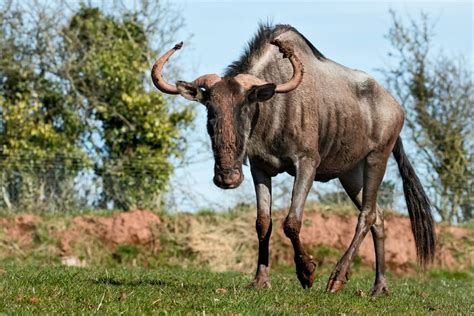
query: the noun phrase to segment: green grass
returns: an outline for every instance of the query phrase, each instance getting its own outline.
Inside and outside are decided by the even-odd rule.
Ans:
[[[362,272],[355,274],[344,291],[335,295],[327,294],[324,290],[327,274],[319,275],[312,289],[304,291],[299,285],[293,272],[273,272],[272,277],[272,289],[260,290],[245,289],[245,285],[250,282],[251,275],[239,273],[216,273],[205,271],[174,269],[167,268],[150,270],[130,267],[110,268],[69,268],[61,266],[20,265],[5,263],[0,270],[0,313],[12,314],[65,313],[137,314],[163,312],[173,313],[214,314],[259,314],[263,313],[270,314],[315,314],[363,314],[400,313],[421,314],[433,313],[442,314],[473,314],[473,280],[470,274],[459,275],[446,274],[438,271],[419,278],[389,278],[391,295],[373,299],[365,294],[370,288],[374,273]]]

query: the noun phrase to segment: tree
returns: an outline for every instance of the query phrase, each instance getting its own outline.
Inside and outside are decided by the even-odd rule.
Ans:
[[[28,11],[19,4],[7,3],[0,16],[0,44],[2,48],[0,59],[0,164],[2,171],[0,186],[3,192],[3,206],[20,207],[27,204],[37,207],[38,201],[43,200],[47,209],[57,202],[71,201],[68,207],[81,204],[77,189],[81,174],[88,173],[94,176],[98,194],[90,203],[124,209],[134,206],[156,207],[160,205],[160,195],[165,189],[173,168],[169,160],[181,155],[186,146],[180,131],[189,125],[193,118],[192,110],[175,104],[150,88],[149,69],[157,53],[156,48],[167,47],[173,33],[183,25],[180,17],[169,19],[176,13],[157,2],[153,5],[143,0],[138,9],[130,10],[117,4],[113,14],[99,8],[83,5],[71,10],[63,4],[55,4],[53,8],[36,4],[37,11]],[[34,192],[33,196],[26,198],[27,192]]]
[[[103,206],[112,201],[116,207],[126,209],[132,205],[151,206],[160,201],[160,193],[164,190],[172,171],[172,166],[168,159],[172,155],[178,156],[181,152],[180,129],[190,123],[193,117],[192,112],[186,108],[181,111],[170,111],[162,95],[154,92],[150,93],[144,83],[149,77],[149,56],[153,55],[144,26],[138,20],[135,13],[127,13],[119,19],[103,14],[99,9],[82,6],[64,30],[67,48],[71,79],[78,92],[88,100],[87,106],[94,120],[101,123],[95,132],[102,136],[104,143],[95,149],[100,159],[95,165],[95,170],[102,178],[104,188],[101,202]]]
[[[55,210],[66,202],[65,196],[71,190],[79,166],[87,166],[87,158],[77,145],[83,129],[76,104],[70,96],[64,93],[64,82],[54,74],[57,65],[53,56],[48,55],[48,38],[54,36],[53,19],[48,19],[40,26],[33,26],[34,20],[17,11],[3,11],[0,15],[0,44],[2,51],[0,62],[0,183],[2,198],[0,204],[10,208],[14,206],[23,209],[34,208]]]
[[[472,118],[474,113],[474,91],[472,78],[472,65],[463,57],[451,57],[441,54],[435,57],[430,54],[433,44],[434,28],[426,14],[421,13],[419,22],[412,19],[407,27],[395,13],[391,10],[392,24],[387,36],[392,46],[390,54],[394,66],[383,72],[389,89],[397,96],[405,108],[407,123],[412,139],[418,150],[415,157],[419,159],[418,166],[424,165],[427,169],[426,176],[432,194],[432,203],[443,221],[456,222],[468,221],[474,217],[471,201],[473,180],[472,166],[473,156],[472,146],[473,142]]]

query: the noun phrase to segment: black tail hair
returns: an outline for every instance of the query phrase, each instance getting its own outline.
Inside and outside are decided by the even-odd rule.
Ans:
[[[417,176],[404,151],[402,141],[399,136],[395,145],[393,151],[403,183],[403,187],[408,211],[410,217],[413,235],[415,240],[417,255],[419,263],[424,267],[434,259],[436,243],[436,237],[430,202]]]

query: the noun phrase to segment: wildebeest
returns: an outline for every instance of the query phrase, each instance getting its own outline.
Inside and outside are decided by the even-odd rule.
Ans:
[[[183,43],[178,44],[157,60],[152,70],[152,78],[156,87],[164,93],[181,95],[187,99],[202,103],[207,109],[207,127],[215,159],[213,183],[224,189],[236,188],[243,181],[242,164],[248,158],[256,192],[257,204],[256,228],[259,244],[257,271],[251,287],[269,287],[269,241],[272,229],[271,210],[271,178],[284,171],[295,177],[290,209],[283,225],[284,232],[293,245],[297,277],[304,288],[313,286],[315,261],[302,247],[299,236],[302,222],[304,204],[313,181],[327,181],[337,178],[360,212],[354,237],[350,245],[331,273],[327,285],[327,291],[335,292],[343,288],[347,281],[351,260],[370,229],[374,241],[376,261],[376,277],[371,293],[375,295],[388,292],[384,264],[384,226],[383,211],[376,204],[377,193],[385,172],[388,158],[393,153],[401,175],[419,261],[423,266],[433,259],[435,248],[435,231],[429,201],[412,166],[405,155],[400,134],[404,119],[402,107],[386,90],[366,73],[343,66],[325,57],[296,29],[287,25],[261,25],[242,56],[228,67],[222,77],[215,74],[204,75],[191,82],[177,81],[175,85],[167,83],[162,76],[162,68],[169,58]]]

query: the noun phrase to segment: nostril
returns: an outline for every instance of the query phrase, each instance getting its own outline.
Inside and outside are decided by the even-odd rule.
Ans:
[[[222,183],[222,176],[218,173],[216,174],[215,174],[214,178],[214,182],[218,183]]]

